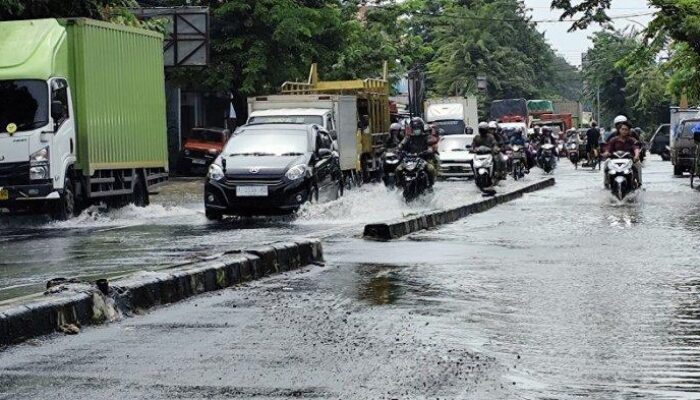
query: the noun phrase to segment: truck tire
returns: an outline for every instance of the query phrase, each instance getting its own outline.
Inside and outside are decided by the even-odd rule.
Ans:
[[[150,202],[148,190],[143,177],[141,174],[136,174],[136,180],[133,186],[133,204],[137,207],[144,207],[149,206]]]
[[[52,209],[51,216],[54,220],[65,221],[74,217],[76,213],[76,203],[75,186],[70,176],[66,176],[64,182],[64,188],[59,198]]]
[[[682,176],[684,171],[683,170],[682,166],[678,165],[674,165],[674,175],[677,176]]]

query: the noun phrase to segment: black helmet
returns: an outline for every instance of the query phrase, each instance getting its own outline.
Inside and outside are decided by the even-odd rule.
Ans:
[[[541,131],[544,133],[551,133],[552,131],[551,127],[545,126],[541,128]]]
[[[425,127],[425,122],[419,117],[414,117],[413,119],[412,117],[410,124],[411,130],[411,134],[414,135],[423,135],[427,134]]]

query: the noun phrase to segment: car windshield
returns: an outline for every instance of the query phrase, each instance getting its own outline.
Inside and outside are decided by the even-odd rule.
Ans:
[[[470,146],[473,140],[473,137],[445,137],[440,140],[439,146],[439,151],[443,152],[460,151],[467,151],[467,146]]]
[[[254,116],[250,117],[247,123],[251,125],[275,123],[300,124],[310,124],[323,125],[323,120],[322,116],[304,115],[276,115],[272,116]]]
[[[450,135],[464,134],[465,126],[464,121],[460,120],[447,120],[443,121],[436,121],[432,123],[444,131],[440,134],[444,136]]]
[[[224,153],[233,156],[270,156],[293,155],[303,154],[310,151],[309,146],[308,133],[304,130],[271,131],[261,130],[249,130],[231,138],[224,149]]]
[[[190,135],[189,139],[207,142],[223,142],[223,135],[221,132],[204,130],[193,130]]]
[[[48,124],[48,88],[46,82],[38,80],[6,80],[0,82],[0,133],[7,133],[7,127],[12,124],[16,125],[18,131],[25,131],[39,128]]]

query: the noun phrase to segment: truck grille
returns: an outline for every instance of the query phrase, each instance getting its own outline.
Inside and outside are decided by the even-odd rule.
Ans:
[[[19,162],[17,163],[0,163],[0,187],[4,186],[25,185],[30,184],[29,174],[30,164],[29,162]]]

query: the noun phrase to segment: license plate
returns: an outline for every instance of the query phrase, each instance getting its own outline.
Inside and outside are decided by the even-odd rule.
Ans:
[[[0,189],[0,200],[9,200],[9,192],[7,189],[1,188]]]
[[[236,186],[236,195],[239,197],[268,197],[268,186]]]
[[[192,159],[192,163],[195,164],[203,165],[206,164],[206,160],[202,159]]]

